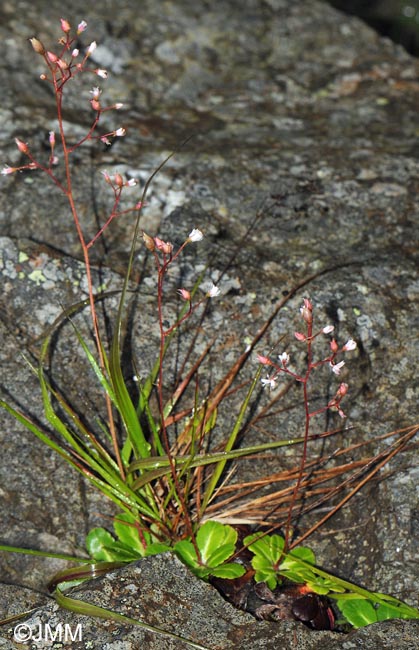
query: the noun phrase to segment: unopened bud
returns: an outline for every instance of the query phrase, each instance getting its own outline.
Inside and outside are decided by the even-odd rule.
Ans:
[[[349,385],[346,383],[341,383],[338,389],[337,394],[340,398],[344,397],[347,393],[349,388]]]
[[[50,62],[55,63],[58,61],[58,56],[54,53],[50,51],[49,51],[45,54],[47,54],[47,58],[48,58]]]
[[[300,312],[303,319],[307,324],[310,324],[312,322],[313,318],[311,310],[304,306],[300,308]]]
[[[154,239],[150,236],[147,233],[143,232],[142,237],[145,245],[148,250],[152,252],[154,251],[156,247]]]
[[[93,110],[99,112],[101,108],[100,103],[99,101],[95,99],[91,99],[90,102]]]
[[[307,324],[311,324],[313,319],[312,312],[312,304],[310,300],[306,298],[304,298],[304,303],[302,307],[300,308],[300,312],[302,317]]]
[[[165,242],[158,237],[155,237],[154,240],[156,248],[165,254],[171,254],[173,250],[173,245],[169,242]]]
[[[331,350],[334,354],[338,352],[339,348],[339,347],[335,339],[332,339],[331,343],[330,341],[330,346]]]
[[[58,58],[57,60],[57,64],[60,68],[62,70],[67,70],[69,66],[67,62],[65,60]]]
[[[109,184],[112,184],[112,181],[109,174],[106,170],[105,170],[101,172],[104,177],[105,181]]]
[[[70,32],[71,28],[70,24],[68,21],[68,20],[60,18],[61,26],[61,28],[64,33],[66,33]]]
[[[116,173],[114,177],[114,181],[116,185],[120,188],[122,188],[124,184],[124,180],[121,174],[120,173]]]
[[[20,152],[21,152],[27,155],[29,154],[29,150],[28,145],[19,139],[17,138],[15,138],[15,142]]]
[[[183,288],[181,289],[179,289],[178,292],[182,298],[183,300],[191,302],[191,295],[189,291]]]
[[[41,41],[38,40],[38,39],[34,37],[29,39],[30,42],[34,51],[37,53],[41,55],[45,55],[45,49]]]

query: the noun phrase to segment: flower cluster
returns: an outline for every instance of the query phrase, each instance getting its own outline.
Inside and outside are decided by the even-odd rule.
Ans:
[[[104,80],[109,76],[105,69],[91,67],[89,59],[97,47],[96,41],[90,42],[82,55],[77,47],[73,47],[81,34],[87,29],[87,22],[81,21],[78,25],[74,35],[71,34],[71,26],[67,19],[61,18],[61,31],[65,34],[59,41],[61,48],[59,53],[47,50],[41,41],[35,37],[29,39],[34,51],[44,59],[47,71],[41,75],[41,79],[51,84],[58,101],[58,121],[62,127],[62,106],[63,91],[66,84],[77,75],[85,72],[94,74]],[[65,141],[65,136],[62,128],[60,130],[61,145],[69,154],[88,140],[99,140],[107,145],[111,145],[111,138],[126,136],[126,131],[124,127],[120,127],[111,132],[100,135],[94,135],[102,113],[111,110],[118,110],[123,107],[123,103],[116,103],[110,106],[103,106],[100,99],[102,91],[98,86],[94,86],[90,92],[90,105],[96,114],[86,136],[70,147]],[[56,184],[60,186],[58,179],[52,174],[52,167],[58,163],[58,158],[55,152],[56,141],[54,132],[49,132],[50,154],[48,165],[44,165],[35,159],[27,143],[17,138],[15,141],[19,151],[30,159],[28,163],[15,167],[6,164],[1,171],[1,175],[8,175],[18,171],[39,169],[47,173]]]
[[[290,358],[288,352],[282,352],[278,357],[278,362],[272,361],[268,356],[256,355],[260,364],[273,367],[273,372],[261,380],[262,384],[273,390],[276,386],[278,378],[281,373],[285,374],[302,383],[306,386],[312,371],[321,366],[328,364],[334,374],[338,376],[345,364],[344,360],[336,361],[336,357],[342,353],[355,350],[358,345],[351,337],[341,348],[334,337],[330,342],[330,354],[325,358],[319,361],[313,361],[312,348],[313,341],[319,336],[333,333],[334,325],[328,325],[313,333],[313,304],[306,297],[300,310],[300,315],[306,326],[306,332],[295,331],[294,335],[297,340],[306,344],[307,348],[307,370],[302,376],[289,368]],[[310,417],[328,409],[336,409],[341,417],[346,417],[340,406],[341,401],[348,391],[348,384],[341,383],[334,397],[324,408],[309,414]]]
[[[187,244],[201,241],[205,235],[198,229],[194,228],[189,234],[184,242],[174,254],[174,245],[170,242],[166,242],[157,236],[153,237],[144,232],[142,236],[145,248],[156,255],[159,252],[163,254],[163,262],[161,265],[157,256],[156,261],[158,268],[165,272],[167,266],[177,258]],[[212,282],[208,282],[203,287],[205,291],[206,297],[210,298],[217,297],[220,293],[220,289]],[[182,299],[188,302],[191,302],[191,294],[187,289],[182,288],[177,291]]]

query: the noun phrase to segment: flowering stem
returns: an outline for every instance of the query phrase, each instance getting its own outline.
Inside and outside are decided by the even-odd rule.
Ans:
[[[312,334],[312,316],[310,311],[307,319],[307,369],[304,377],[300,378],[303,385],[303,396],[305,420],[304,429],[304,438],[303,447],[297,480],[294,487],[289,507],[284,536],[285,543],[284,546],[285,552],[289,548],[291,532],[291,525],[293,510],[302,482],[305,465],[306,465],[311,416],[309,408],[309,400],[308,383],[313,366],[312,361],[313,356],[312,345],[313,341]]]
[[[55,94],[58,125],[63,154],[66,182],[66,186],[61,186],[68,200],[79,241],[82,251],[87,281],[89,302],[94,336],[98,353],[100,366],[104,371],[106,367],[96,310],[91,269],[88,246],[85,240],[73,194],[70,155],[73,149],[68,147],[66,137],[63,121],[62,100],[63,102],[63,89],[65,81],[57,80],[56,69],[49,65],[52,75],[52,80]],[[120,473],[122,478],[125,478],[125,472],[122,464],[114,421],[111,402],[109,395],[105,392],[105,400],[109,427],[115,455]],[[95,119],[95,127],[97,123],[98,118]]]

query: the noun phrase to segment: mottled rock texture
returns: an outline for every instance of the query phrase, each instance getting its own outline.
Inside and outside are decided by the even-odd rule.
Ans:
[[[343,378],[352,387],[346,403],[347,423],[357,427],[336,441],[337,447],[417,422],[418,307],[418,64],[399,47],[381,38],[355,18],[348,17],[315,0],[248,0],[216,2],[129,0],[122,5],[106,0],[95,6],[74,0],[65,16],[71,21],[87,20],[90,29],[83,43],[98,40],[94,63],[109,70],[111,79],[102,84],[108,102],[124,101],[127,111],[107,116],[109,128],[125,125],[129,134],[109,149],[89,147],[77,151],[76,183],[84,224],[94,232],[111,199],[98,171],[116,169],[143,182],[168,153],[192,136],[162,171],[151,188],[143,228],[180,243],[193,226],[203,229],[207,239],[185,257],[182,273],[186,279],[209,262],[208,276],[216,280],[236,253],[220,283],[224,293],[210,313],[211,335],[217,335],[218,362],[211,367],[214,382],[272,311],[277,300],[306,276],[327,269],[279,313],[259,351],[265,353],[285,334],[284,346],[299,359],[292,336],[303,294],[312,296],[320,326],[333,322],[342,341],[351,336],[360,344],[347,363]],[[22,355],[33,359],[33,342],[84,289],[79,248],[65,202],[39,174],[1,178],[0,208],[2,290],[0,300],[2,344],[0,354],[2,391],[35,416],[43,419],[37,382]],[[344,639],[332,633],[309,633],[299,625],[257,623],[226,605],[209,586],[196,582],[170,557],[145,563],[156,579],[143,583],[140,568],[129,568],[81,589],[82,597],[138,617],[144,611],[123,603],[126,573],[151,602],[160,600],[165,576],[174,576],[166,605],[145,609],[147,622],[215,648],[417,648],[417,624],[396,622],[372,626]],[[311,541],[323,566],[372,589],[389,592],[417,606],[419,518],[417,452],[414,448],[393,460],[387,480],[371,485]],[[113,509],[28,433],[0,412],[0,533],[2,543],[67,552],[81,550],[87,531]],[[2,162],[16,165],[22,161],[12,139],[18,136],[42,154],[48,131],[55,127],[52,94],[39,77],[42,66],[25,39],[35,34],[46,43],[56,42],[63,3],[21,0],[18,13],[13,2],[3,2],[0,9],[2,103],[0,107]],[[24,587],[40,590],[61,563],[2,553],[0,578],[6,585],[0,595],[6,616],[39,603]],[[87,648],[184,648],[184,642],[114,623],[84,620]],[[66,325],[59,333],[53,371],[85,412],[94,411],[96,389],[87,381],[71,331]],[[110,289],[119,288],[133,226],[128,219],[116,222],[93,252],[101,281]],[[153,284],[145,285],[131,343],[147,366],[153,358]],[[65,118],[75,137],[83,133],[91,118],[89,87],[76,87]],[[255,442],[275,434],[285,438],[301,431],[297,413],[268,419],[265,431],[255,432]],[[79,619],[50,605],[36,614],[45,618],[53,608],[60,621],[73,622]],[[178,621],[178,612],[190,608],[193,623]],[[318,390],[325,399],[334,388],[333,382]],[[338,425],[334,419],[318,423],[323,428]],[[6,633],[2,647],[14,647]]]

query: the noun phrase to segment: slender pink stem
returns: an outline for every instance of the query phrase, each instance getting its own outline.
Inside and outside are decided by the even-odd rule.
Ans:
[[[66,136],[63,121],[63,112],[62,108],[64,80],[61,83],[57,80],[56,71],[52,69],[52,78],[56,101],[56,107],[59,131],[63,152],[66,181],[66,185],[62,188],[67,197],[78,237],[82,251],[86,274],[89,298],[89,302],[94,335],[100,363],[102,370],[106,368],[95,303],[91,267],[89,255],[89,251],[80,222],[73,194],[70,156],[72,149],[67,146]],[[115,455],[122,478],[125,478],[125,471],[123,466],[119,448],[112,410],[111,400],[106,393],[105,398],[109,426]]]
[[[300,489],[307,459],[307,455],[311,416],[309,408],[309,399],[308,384],[311,372],[314,367],[312,361],[313,356],[312,345],[313,341],[312,336],[312,320],[307,325],[307,368],[305,376],[301,379],[303,386],[303,396],[305,420],[304,429],[304,437],[303,448],[300,463],[298,476],[293,491],[288,511],[287,521],[286,521],[284,537],[285,542],[284,547],[285,552],[289,549],[291,532],[291,525],[294,506]]]

